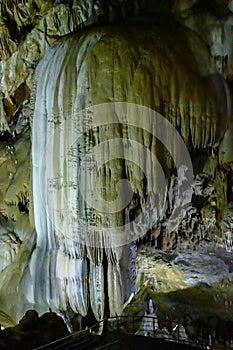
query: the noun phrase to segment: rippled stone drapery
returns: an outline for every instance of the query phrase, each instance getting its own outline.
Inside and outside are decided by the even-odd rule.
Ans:
[[[154,107],[174,123],[185,138],[186,143],[195,150],[192,154],[196,176],[194,200],[178,230],[168,235],[163,229],[163,223],[147,235],[160,249],[187,248],[198,248],[199,244],[211,244],[232,251],[233,234],[231,230],[233,220],[232,209],[233,196],[232,189],[232,121],[226,118],[225,108],[226,100],[223,85],[232,84],[232,42],[231,38],[233,11],[232,0],[226,1],[213,0],[210,4],[197,0],[189,2],[182,0],[108,0],[80,0],[60,1],[2,0],[0,7],[0,162],[0,282],[0,309],[11,317],[7,319],[0,314],[0,323],[5,326],[12,325],[20,319],[27,309],[34,307],[43,311],[48,311],[47,298],[48,291],[47,276],[54,275],[53,263],[44,279],[45,289],[39,292],[43,279],[35,277],[38,264],[35,254],[28,267],[35,240],[31,184],[31,135],[30,122],[31,118],[30,99],[34,69],[49,47],[60,37],[82,30],[87,26],[128,20],[121,30],[98,28],[97,33],[101,33],[101,43],[95,46],[91,65],[94,69],[90,74],[92,90],[87,90],[94,103],[118,100],[135,102]],[[90,260],[82,249],[76,257],[80,261],[74,264],[75,259],[70,259],[60,249],[52,260],[61,262],[54,267],[58,276],[57,295],[62,295],[62,308],[66,307],[66,289],[75,293],[74,283],[84,288],[81,270],[87,268]],[[179,200],[176,178],[172,174],[167,201],[168,217]],[[149,34],[143,23],[133,24],[132,16],[139,14],[153,16],[153,22],[158,24]],[[210,96],[212,107],[208,110],[204,107],[206,96]],[[77,276],[77,282],[72,278],[67,282],[67,269],[71,276]],[[103,129],[96,136],[100,142],[103,138]],[[73,300],[72,308],[75,309],[74,302],[83,305],[83,300]],[[226,82],[216,75],[216,67],[219,75],[227,78]],[[203,147],[199,143],[200,138],[211,141],[202,143]],[[175,17],[184,27],[172,22]],[[128,169],[130,174],[136,174],[135,169]],[[46,271],[46,262],[39,271]],[[109,175],[105,184],[111,184]],[[139,176],[133,187],[141,181]],[[167,159],[161,149],[162,159]],[[190,102],[186,104],[185,95]],[[212,127],[212,136],[208,134]],[[123,257],[119,263],[121,269]],[[109,174],[111,167],[106,167]]]
[[[86,247],[72,240],[67,239],[66,227],[57,228],[47,215],[50,209],[44,207],[38,188],[48,180],[64,173],[67,181],[74,170],[57,161],[57,156],[63,153],[72,131],[66,129],[62,130],[58,138],[53,140],[51,149],[47,150],[50,154],[51,163],[44,165],[44,177],[40,178],[39,165],[48,141],[57,125],[91,105],[112,101],[126,101],[148,106],[164,114],[180,132],[183,138],[191,148],[201,148],[216,147],[224,134],[228,116],[227,90],[222,79],[217,76],[202,76],[202,71],[188,49],[184,51],[183,47],[188,47],[188,41],[181,28],[176,25],[175,35],[170,30],[174,27],[158,26],[140,20],[113,28],[89,30],[81,35],[74,35],[61,40],[49,50],[37,69],[36,89],[32,136],[34,214],[37,234],[37,243],[30,265],[31,274],[34,275],[32,301],[40,311],[49,306],[56,310],[65,310],[69,306],[76,312],[86,316],[90,304],[96,318],[101,319],[104,314],[106,294],[103,261],[103,252],[106,256],[108,265],[107,278],[108,303],[111,315],[120,314],[126,297],[130,294],[130,290],[124,287],[127,277],[122,273],[123,269],[121,264],[125,250],[120,247],[103,251],[97,248]],[[107,172],[101,173],[97,184],[110,191],[116,184],[116,179],[111,174],[115,167],[119,173],[125,172],[142,202],[146,194],[143,190],[143,183],[140,179],[140,175],[132,164],[126,162],[123,166],[119,160],[114,165],[110,165]],[[161,147],[144,132],[128,130],[131,139],[136,138],[152,150],[158,153]],[[66,195],[70,201],[79,201],[75,185],[74,192],[60,192],[61,196],[52,198],[59,211],[66,212]],[[97,144],[104,139],[104,131],[94,130],[92,137]],[[114,224],[122,224],[125,218],[118,214],[112,219]],[[163,164],[171,175],[172,165],[169,159],[163,159]],[[208,50],[200,40],[197,45],[208,59]],[[85,122],[80,121],[81,133],[85,134]],[[121,136],[123,129],[117,128],[113,131]],[[76,172],[79,165],[77,160],[75,164]],[[175,40],[180,34],[180,41]]]
[[[48,305],[57,310],[66,310],[68,306],[75,312],[80,313],[83,317],[87,314],[89,302],[95,318],[99,320],[104,317],[105,297],[104,284],[103,249],[84,246],[76,242],[72,232],[67,232],[67,227],[60,227],[58,231],[48,217],[39,193],[40,178],[39,163],[46,148],[46,144],[56,125],[72,114],[73,118],[78,111],[88,106],[89,102],[88,87],[89,61],[85,59],[86,50],[98,42],[98,35],[92,34],[74,41],[77,45],[78,51],[72,49],[68,54],[70,41],[63,41],[61,51],[56,49],[51,51],[40,67],[37,80],[37,90],[33,126],[33,157],[34,173],[33,178],[35,217],[35,222],[37,229],[37,246],[33,259],[36,259],[37,269],[45,276],[42,282],[40,273],[36,273],[34,285],[40,287],[35,292],[35,299],[43,305]],[[71,135],[67,134],[70,130],[64,129],[59,138],[52,142],[52,149],[47,149],[51,154],[51,169],[48,169],[48,164],[44,164],[45,183],[48,179],[55,179],[58,173],[63,175],[66,182],[72,179],[72,172],[78,172],[79,163],[74,161],[73,167],[59,163],[59,152],[64,152],[63,148]],[[116,266],[113,261],[114,258],[109,258],[108,269],[108,292],[111,315],[120,314],[123,306],[124,299],[129,291],[122,298],[121,277],[119,263],[123,249],[118,248],[119,253]],[[54,198],[49,198],[56,203],[55,208],[66,215],[66,202],[65,197],[61,198],[55,194]],[[81,200],[76,197],[76,186],[71,193],[63,192],[63,196],[68,195],[68,200]],[[39,81],[40,73],[45,77],[44,81]],[[85,125],[80,124],[84,134]],[[53,221],[56,225],[56,217]],[[77,159],[80,154],[76,153]]]

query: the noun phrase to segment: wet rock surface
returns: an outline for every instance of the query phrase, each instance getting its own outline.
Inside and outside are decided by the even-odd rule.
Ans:
[[[224,257],[218,256],[213,253],[203,252],[188,252],[186,253],[180,253],[174,260],[174,265],[176,266],[183,272],[185,281],[189,285],[193,285],[201,283],[209,284],[221,281],[225,277],[230,276],[229,271],[229,267],[224,261]]]
[[[144,273],[144,280],[152,278],[158,279],[161,278],[171,280],[167,284],[171,286],[173,281],[175,281],[175,276],[180,280],[180,288],[191,287],[197,285],[202,285],[207,287],[213,284],[220,283],[229,280],[233,280],[232,269],[232,254],[214,249],[209,249],[208,247],[200,249],[201,250],[175,251],[165,252],[151,249],[139,251],[138,260],[138,270]],[[164,274],[166,270],[168,274]],[[174,273],[174,279],[172,276]]]

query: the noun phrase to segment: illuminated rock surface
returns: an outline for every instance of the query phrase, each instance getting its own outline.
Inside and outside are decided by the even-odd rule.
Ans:
[[[88,248],[77,242],[66,227],[53,227],[47,216],[56,205],[59,210],[65,212],[66,203],[64,198],[84,214],[85,208],[74,190],[53,192],[53,201],[49,201],[46,212],[41,197],[41,180],[55,179],[58,168],[64,174],[66,182],[73,181],[77,187],[78,158],[86,152],[76,149],[74,167],[70,167],[63,163],[59,157],[65,149],[68,130],[64,129],[48,151],[51,160],[55,160],[42,176],[37,169],[53,132],[53,127],[70,118],[78,123],[83,133],[85,125],[78,112],[93,105],[110,102],[127,102],[149,107],[160,113],[175,127],[182,137],[191,156],[194,173],[191,203],[185,206],[186,211],[181,222],[169,232],[167,222],[181,203],[181,187],[174,164],[165,147],[146,132],[134,128],[126,130],[121,126],[95,129],[83,142],[87,146],[100,144],[109,136],[115,135],[138,141],[156,155],[166,176],[167,186],[162,196],[166,204],[164,213],[156,205],[147,213],[151,224],[146,236],[138,242],[138,246],[145,244],[164,250],[178,249],[185,255],[187,249],[197,249],[211,243],[212,247],[231,252],[232,248],[232,146],[231,83],[232,75],[232,44],[230,31],[232,18],[232,3],[221,5],[218,1],[213,8],[204,8],[195,0],[188,6],[182,1],[153,2],[119,1],[107,5],[105,1],[34,2],[28,1],[2,1],[0,21],[1,30],[0,41],[1,60],[0,67],[0,146],[0,215],[0,246],[0,309],[15,321],[19,320],[28,308],[35,308],[41,313],[49,310],[67,314],[78,313],[85,317],[91,309],[96,319],[101,319],[108,310],[111,315],[120,314],[124,303],[134,289],[135,246],[131,245],[109,249]],[[144,183],[142,173],[137,165],[126,160],[116,159],[100,171],[95,183],[96,191],[105,189],[105,200],[114,200],[116,184],[123,175],[130,181],[134,194],[134,200],[127,210],[109,215],[108,219],[112,225],[119,226],[136,216],[148,196],[152,198],[160,185],[154,161],[146,156],[142,158],[135,150],[135,156],[156,179],[153,185]],[[217,257],[198,258],[190,253],[191,264],[195,265],[193,273],[185,271],[185,256],[182,264],[175,263],[176,289],[195,279],[196,271],[201,269],[199,264],[219,261]],[[96,220],[96,225],[108,227],[106,216],[98,216],[94,209],[86,220]],[[203,268],[203,274],[198,274],[197,281],[203,281],[210,271]],[[108,146],[102,157],[107,159],[111,153]],[[221,260],[220,271],[230,272]],[[219,281],[207,276],[206,282],[211,283]],[[33,84],[34,71],[40,60],[35,81]],[[0,315],[0,323],[9,325],[7,321]],[[166,266],[159,273],[166,274]],[[183,280],[178,278],[183,274],[187,273]],[[174,147],[174,154],[181,151]],[[168,282],[168,288],[172,289],[172,283]],[[133,19],[139,12],[142,16]],[[124,200],[124,191],[120,198]]]

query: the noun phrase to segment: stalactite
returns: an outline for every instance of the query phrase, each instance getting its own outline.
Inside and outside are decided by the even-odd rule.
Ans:
[[[117,121],[116,125],[97,126],[93,124],[96,111],[92,106],[111,101],[131,102],[158,109],[163,108],[164,116],[176,126],[191,148],[206,148],[218,144],[217,124],[224,124],[227,118],[227,87],[218,97],[218,86],[224,86],[220,77],[202,77],[193,57],[188,50],[184,53],[181,49],[186,41],[176,49],[172,51],[173,34],[153,24],[143,23],[144,29],[143,34],[137,23],[129,27],[125,24],[115,27],[115,32],[106,28],[87,31],[82,34],[68,37],[58,42],[49,50],[37,69],[34,113],[32,127],[33,186],[35,223],[37,232],[37,244],[31,260],[31,272],[36,265],[34,273],[34,302],[38,309],[51,305],[55,310],[66,311],[68,306],[75,312],[85,316],[90,306],[97,320],[104,318],[105,303],[108,296],[109,310],[111,315],[121,314],[124,303],[134,289],[128,281],[130,277],[122,262],[127,249],[129,258],[130,245],[123,249],[117,236],[111,242],[110,229],[129,223],[129,214],[139,217],[130,224],[129,236],[144,235],[145,222],[149,229],[153,229],[170,213],[170,220],[165,226],[167,237],[173,228],[172,235],[177,238],[176,218],[180,220],[188,208],[191,192],[186,190],[187,171],[180,158],[181,148],[174,139],[170,129],[162,130],[163,137],[161,143],[152,136],[161,128],[159,124],[149,125],[152,135],[142,128],[137,127],[146,115],[133,110],[129,103],[125,108],[124,123],[130,122],[128,115],[134,111],[133,125],[125,128],[118,105],[109,111]],[[125,177],[130,182],[134,198],[127,210],[111,212],[112,205],[124,206],[127,189],[119,186],[119,198],[115,199],[117,182]],[[169,152],[173,152],[174,159],[159,154],[166,154],[163,147],[167,147]],[[107,258],[107,275],[103,266],[104,253]],[[173,162],[178,159],[179,163],[175,174]],[[165,169],[168,182],[164,181],[162,164]],[[138,142],[146,147],[142,150],[137,148]],[[99,198],[96,194],[103,197],[99,208]],[[97,205],[89,205],[88,200]],[[160,163],[153,154],[158,155]],[[165,63],[166,69],[160,70]],[[187,67],[183,69],[184,60]],[[219,97],[222,103],[219,108]],[[128,283],[128,289],[123,286]]]
[[[110,315],[111,316],[121,315],[122,311],[123,311],[124,297],[124,289],[123,284],[124,282],[122,278],[120,264],[119,264],[121,257],[122,252],[122,248],[117,247],[119,248],[111,249],[106,249],[106,253],[108,262],[107,280],[108,278],[108,291]]]
[[[1,133],[7,130],[8,131],[10,131],[9,126],[7,122],[6,114],[4,109],[3,102],[3,97],[1,93],[0,94],[0,133]]]
[[[111,234],[105,234],[113,227],[127,222],[130,229],[127,233],[133,240],[137,235],[137,243],[154,244],[163,249],[186,249],[196,247],[204,242],[218,245],[222,250],[232,251],[232,222],[228,206],[232,200],[231,187],[226,178],[231,176],[233,155],[233,132],[231,111],[232,59],[232,1],[224,2],[214,0],[212,6],[196,1],[173,0],[165,2],[161,0],[72,0],[68,1],[18,0],[1,0],[0,8],[0,212],[7,224],[0,227],[0,289],[1,301],[0,306],[17,321],[28,308],[37,308],[40,313],[52,308],[69,318],[74,312],[86,317],[91,307],[96,318],[100,320],[108,307],[111,315],[121,313],[123,303],[135,289],[135,244],[108,249],[112,242]],[[187,205],[190,192],[181,196],[182,182],[178,178],[174,162],[156,138],[139,128],[116,125],[109,127],[94,126],[89,134],[85,132],[93,122],[92,113],[79,115],[79,111],[101,103],[118,101],[129,102],[150,107],[159,112],[177,129],[189,149],[197,175],[193,187],[193,203]],[[89,194],[100,188],[105,200],[101,206],[108,214],[86,207],[79,190],[80,184],[77,174],[81,164],[86,167],[86,172],[96,165],[95,153],[90,154],[90,149],[105,142],[107,134],[110,139],[105,144],[102,154],[104,162],[115,153],[111,150],[115,136],[125,139],[123,143],[114,143],[122,159],[109,162],[93,175],[91,187],[85,183],[83,187]],[[131,184],[133,198],[124,211],[117,214],[109,211],[116,203],[124,204],[129,187],[117,187],[117,182],[123,175]],[[152,157],[143,155],[137,149],[134,142],[142,143],[149,151],[154,153],[161,164],[160,172]],[[34,200],[31,189],[31,132],[28,120],[33,126]],[[72,117],[74,123],[52,136],[56,127]],[[47,51],[46,55],[37,70],[37,82],[34,89],[32,79],[35,68]],[[37,174],[40,159],[46,159],[49,165]],[[35,245],[33,200],[35,205],[37,240]],[[73,224],[78,214],[82,219],[75,232]],[[176,226],[176,212],[179,208],[181,222]],[[68,140],[80,137],[80,142],[69,144]],[[18,231],[22,219],[25,224],[21,235]],[[93,247],[97,244],[108,247],[106,251]],[[171,144],[174,153],[180,154],[177,145]],[[142,118],[135,112],[135,124],[139,123]],[[145,221],[149,230],[143,239]],[[133,15],[146,16],[149,12],[149,17],[133,19]],[[101,28],[100,23],[108,23],[112,26]],[[166,185],[160,179],[164,170]],[[54,41],[66,37],[49,49]],[[153,194],[160,190],[158,201]],[[71,205],[76,209],[70,218]],[[89,156],[84,163],[82,158],[89,152]],[[149,182],[144,173],[152,175]],[[28,104],[31,89],[33,98]],[[44,156],[47,142],[49,151]],[[126,157],[132,157],[135,162],[130,162]],[[42,202],[38,188],[42,189]],[[126,23],[114,25],[125,19]],[[81,32],[71,37],[67,34]],[[169,222],[173,232],[168,232]],[[174,15],[183,25],[174,20]],[[92,26],[88,31],[82,28]],[[120,115],[114,110],[117,119]]]
[[[89,285],[90,295],[90,301],[91,305],[94,315],[98,321],[102,320],[104,316],[105,301],[104,282],[103,256],[103,249],[89,247],[87,250],[87,254],[90,261]]]

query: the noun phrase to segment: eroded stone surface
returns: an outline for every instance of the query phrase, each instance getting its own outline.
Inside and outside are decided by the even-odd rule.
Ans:
[[[75,253],[70,254],[70,247],[56,253],[50,236],[43,225],[37,225],[37,235],[34,229],[33,198],[39,204],[38,192],[32,194],[31,137],[32,116],[41,128],[34,131],[38,136],[38,157],[43,149],[46,138],[46,119],[40,125],[41,109],[34,110],[34,98],[42,102],[40,88],[43,82],[49,84],[44,97],[54,105],[45,112],[49,114],[57,103],[62,111],[61,119],[69,112],[70,104],[82,108],[99,103],[114,101],[131,102],[150,107],[164,115],[177,129],[182,136],[191,154],[195,177],[192,200],[180,224],[171,232],[167,232],[167,220],[180,204],[179,186],[171,159],[161,146],[146,134],[129,130],[127,137],[135,137],[154,150],[165,171],[168,182],[166,193],[166,212],[164,216],[154,215],[153,224],[144,240],[144,244],[153,244],[164,250],[176,248],[183,250],[211,241],[222,249],[232,251],[232,204],[233,200],[232,183],[232,126],[231,103],[232,55],[231,27],[232,17],[232,2],[215,2],[213,7],[203,7],[196,1],[139,2],[135,1],[68,1],[6,1],[1,2],[0,25],[0,49],[1,53],[0,72],[0,171],[0,192],[1,234],[0,243],[3,252],[0,256],[0,270],[1,289],[0,308],[17,321],[27,308],[37,306],[43,313],[51,304],[58,310],[66,310],[68,297],[72,309],[85,315],[90,303],[96,317],[102,318],[104,311],[102,278],[104,271],[102,266],[103,256],[91,250],[85,252],[79,247],[75,247]],[[128,296],[130,283],[125,276],[130,273],[119,265],[122,256],[131,254],[121,249],[106,254],[109,267],[108,278],[111,311],[120,313],[124,300]],[[124,169],[138,196],[132,206],[131,216],[136,216],[145,195],[141,175],[135,166],[118,162],[116,172],[112,163],[100,177],[98,185],[107,188],[115,188],[115,179]],[[37,81],[37,95],[33,83],[34,69],[47,52],[45,61],[50,60],[50,68],[38,71],[43,72]],[[138,14],[153,15],[152,20],[146,19],[130,20],[118,26],[113,24]],[[101,142],[105,138],[106,130],[94,132],[95,143]],[[81,32],[62,40],[50,48],[56,40],[71,33]],[[123,220],[122,214],[111,218],[114,224]],[[61,95],[51,88],[55,82],[61,88]],[[61,291],[57,292],[55,275],[59,277]],[[74,295],[77,286],[82,286],[82,293]],[[93,24],[98,26],[82,32],[83,28]],[[36,239],[37,251],[30,258]],[[119,289],[114,287],[120,285],[122,272],[124,282]],[[62,72],[63,77],[53,74],[55,70]],[[110,192],[108,200],[114,198],[114,191]],[[83,65],[75,58],[82,57]],[[40,210],[36,210],[37,219],[41,214]],[[38,247],[44,247],[38,256]],[[121,128],[113,132],[122,134]],[[42,267],[36,263],[43,259]],[[76,74],[80,71],[84,73],[82,77]],[[111,26],[101,27],[102,22]],[[87,295],[88,288],[90,296],[89,303]],[[115,276],[113,283],[111,273]],[[62,62],[68,62],[68,67]]]

